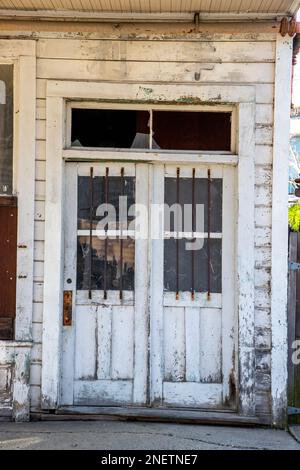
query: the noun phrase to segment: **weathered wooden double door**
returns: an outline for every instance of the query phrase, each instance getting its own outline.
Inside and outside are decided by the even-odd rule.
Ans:
[[[62,321],[61,406],[107,406],[140,405],[209,408],[233,407],[235,403],[235,366],[234,259],[235,232],[234,219],[234,169],[219,165],[204,166],[128,163],[68,162],[66,166],[65,197],[64,298],[71,302]]]

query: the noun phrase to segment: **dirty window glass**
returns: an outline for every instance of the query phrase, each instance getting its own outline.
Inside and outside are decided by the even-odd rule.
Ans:
[[[103,176],[78,176],[78,216],[77,259],[77,290],[134,290],[135,251],[134,230],[132,222],[134,218],[134,214],[128,211],[135,202],[135,177],[119,176]],[[111,219],[111,223],[99,225],[100,221],[107,216],[106,207],[106,202],[111,205],[116,215],[116,219]],[[127,198],[124,208],[126,219],[126,224],[121,213],[119,196]],[[99,216],[99,208],[104,207]]]
[[[90,178],[87,176],[78,176],[78,229],[89,229],[90,225]],[[101,177],[93,177],[93,229],[96,229],[98,223],[104,216],[97,215],[97,210],[101,204],[105,204],[105,176]],[[113,176],[108,178],[108,193],[107,202],[115,208],[116,214],[116,229],[118,229],[120,215],[119,198],[121,191],[121,177]],[[127,208],[129,208],[135,203],[135,178],[124,176],[124,195],[127,199]],[[127,216],[128,224],[133,220],[134,216],[127,211]]]
[[[222,179],[217,178],[210,181],[210,188],[211,206],[210,210],[211,216],[211,232],[222,233]],[[208,202],[208,179],[204,178],[195,178],[195,203],[204,206],[204,230],[207,231],[208,227],[208,212],[207,208]],[[192,178],[180,178],[179,187],[179,202],[183,216],[188,209],[188,205],[192,204]],[[177,178],[165,178],[165,203],[170,207],[177,202]],[[174,218],[170,218],[170,230],[173,231],[177,229],[174,226]]]
[[[223,182],[221,178],[194,178],[173,178],[167,177],[165,181],[165,203],[168,208],[174,206],[178,201],[181,214],[181,218],[175,216],[173,211],[170,211],[170,217],[165,217],[164,264],[164,289],[168,292],[199,292],[222,293],[222,205]],[[193,191],[194,187],[194,204],[202,207],[201,215],[203,220],[200,224],[195,223],[193,228],[189,215],[193,204]],[[191,243],[194,243],[194,249],[191,249]]]
[[[194,253],[195,259],[194,282],[194,288],[196,292],[208,292],[208,252],[207,247],[208,241],[204,240],[203,249],[192,251],[186,250],[186,244],[191,241],[187,239],[179,239],[179,270],[178,275],[179,287],[181,292],[192,292],[192,253]],[[210,293],[222,293],[222,279],[221,275],[222,267],[222,240],[211,239],[210,242],[211,246],[210,251],[210,260],[209,267],[211,282]],[[165,291],[176,292],[177,288],[176,277],[176,245],[177,241],[174,239],[170,239],[164,241],[164,248],[165,252],[164,261],[164,285]]]
[[[159,111],[153,111],[153,137],[158,148],[162,149],[175,150],[200,151],[231,151],[231,113],[213,112]]]
[[[97,237],[93,237],[92,242],[92,259],[90,255],[90,241],[89,237],[79,236],[77,250],[77,290],[88,290],[90,285],[89,275],[91,270],[92,275],[91,290],[104,290],[105,265],[105,240],[102,240]],[[135,242],[130,238],[123,240],[122,270],[121,269],[120,239],[112,239],[108,238],[108,244],[106,266],[106,286],[107,290],[120,290],[120,279],[122,271],[122,284],[123,290],[134,291],[134,271],[135,249]],[[90,260],[92,260],[92,268],[90,265]]]
[[[0,194],[12,194],[12,185],[13,153],[13,66],[6,64],[0,64]]]

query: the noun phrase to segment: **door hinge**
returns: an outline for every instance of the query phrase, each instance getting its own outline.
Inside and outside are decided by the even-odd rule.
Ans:
[[[290,262],[289,265],[289,270],[296,271],[296,270],[300,270],[300,263],[292,262]]]
[[[288,407],[288,414],[289,416],[296,415],[300,415],[300,408],[292,407]]]

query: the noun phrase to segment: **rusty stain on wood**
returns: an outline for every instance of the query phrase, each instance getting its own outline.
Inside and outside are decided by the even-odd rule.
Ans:
[[[64,291],[63,298],[63,326],[71,326],[72,324],[72,291]]]

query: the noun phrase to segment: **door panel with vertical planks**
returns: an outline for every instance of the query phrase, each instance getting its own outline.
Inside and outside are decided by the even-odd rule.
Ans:
[[[235,339],[234,308],[234,244],[235,232],[233,215],[234,211],[234,170],[219,166],[192,168],[186,165],[181,167],[169,166],[160,166],[154,170],[155,203],[165,203],[169,209],[164,211],[164,242],[153,241],[152,305],[151,314],[152,355],[151,396],[153,405],[205,408],[232,408],[236,406],[235,388],[234,343]],[[164,257],[163,267],[158,257]],[[175,204],[179,212],[175,213]],[[155,190],[156,185],[161,189]]]

